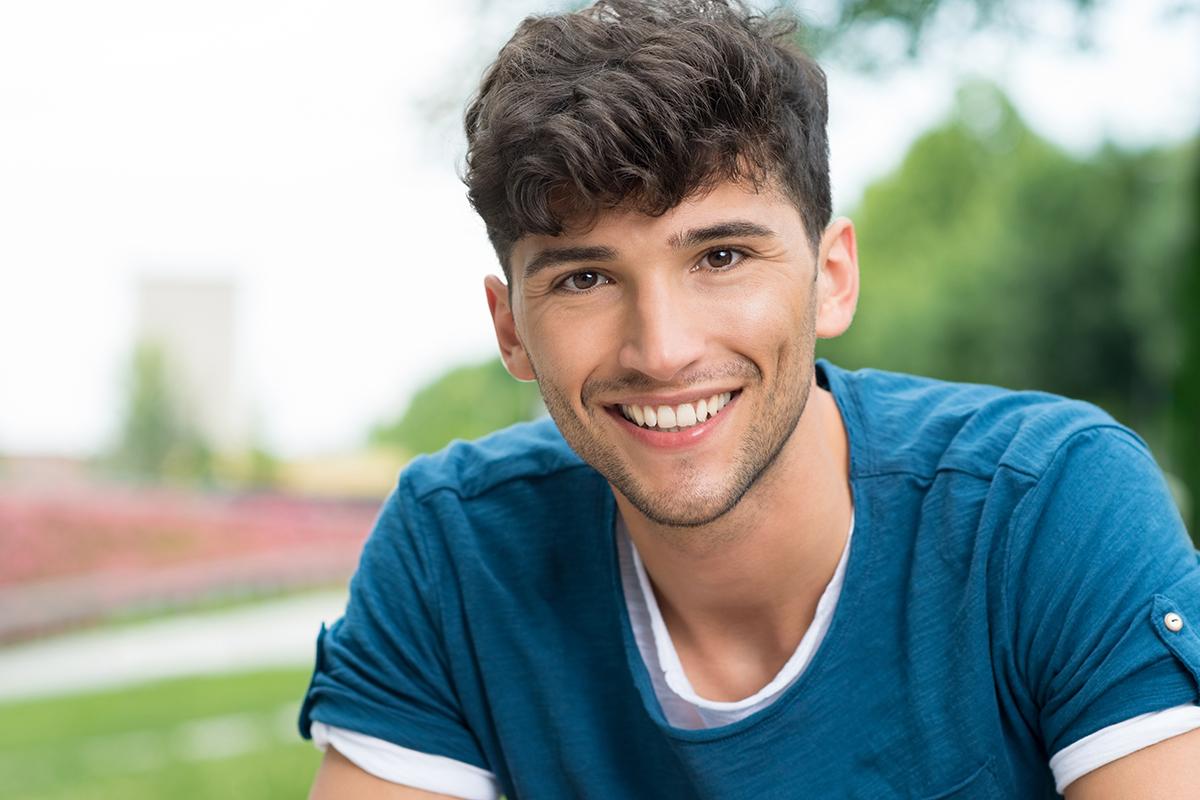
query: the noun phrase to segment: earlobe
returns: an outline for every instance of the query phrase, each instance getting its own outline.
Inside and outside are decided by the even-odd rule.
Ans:
[[[818,257],[816,335],[820,338],[833,338],[845,332],[852,322],[857,303],[859,288],[859,276],[856,239],[853,224],[848,218],[837,218],[826,230],[821,242]]]
[[[523,344],[518,334],[507,285],[498,276],[490,275],[485,278],[484,287],[501,357],[506,368],[513,377],[521,381],[534,381],[535,376]]]

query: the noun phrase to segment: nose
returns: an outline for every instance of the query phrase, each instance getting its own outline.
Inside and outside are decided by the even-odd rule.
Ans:
[[[620,365],[625,369],[634,370],[658,381],[668,382],[687,367],[699,361],[703,354],[708,330],[705,324],[705,315],[694,298],[689,298],[683,287],[671,286],[669,280],[641,284],[631,298],[632,302],[626,313],[624,338],[619,354]]]

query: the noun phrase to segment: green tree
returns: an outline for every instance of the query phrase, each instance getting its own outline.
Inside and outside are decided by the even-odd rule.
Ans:
[[[950,119],[916,141],[897,170],[869,187],[853,216],[858,224],[863,275],[862,298],[854,325],[843,338],[822,344],[820,352],[848,366],[874,366],[962,380],[1048,390],[1094,401],[1144,434],[1171,469],[1180,455],[1171,447],[1180,423],[1170,415],[1174,387],[1183,373],[1184,320],[1193,315],[1177,307],[1194,249],[1189,198],[1195,144],[1130,153],[1108,146],[1087,159],[1073,158],[1030,132],[1003,94],[988,84],[963,86]]]
[[[126,388],[127,399],[117,447],[112,460],[120,471],[140,480],[155,482],[167,479],[209,482],[212,478],[212,451],[184,412],[164,349],[151,342],[141,342],[135,348],[128,372]]]
[[[434,452],[455,439],[474,439],[514,423],[534,418],[540,410],[540,398],[535,384],[518,382],[508,374],[498,358],[486,362],[453,368],[418,391],[407,409],[397,421],[375,427],[369,437],[373,444],[398,447],[411,454]]]
[[[878,53],[869,60],[864,60],[864,52],[873,49],[878,51],[885,38],[878,35],[881,28],[886,28],[900,35],[888,38],[900,49],[890,56],[917,57],[929,31],[940,23],[942,35],[957,35],[984,28],[1004,30],[1015,35],[1029,35],[1022,15],[1029,7],[1013,0],[840,0],[826,5],[819,15],[813,15],[812,4],[793,0],[782,0],[781,5],[792,8],[807,22],[806,44],[845,58],[859,65],[874,66],[879,63]],[[538,4],[526,0],[477,0],[477,12],[472,19],[481,33],[490,33],[497,16],[510,16],[514,10],[541,13],[582,8],[592,4],[592,0],[544,0]],[[1103,0],[1055,0],[1054,5],[1074,11],[1084,23]],[[1080,44],[1088,44],[1087,29],[1084,25],[1079,31]],[[752,6],[760,8],[769,7],[772,3],[752,2]],[[863,47],[864,42],[871,42],[872,48]]]
[[[1190,222],[1190,246],[1182,261],[1185,272],[1182,287],[1178,293],[1177,314],[1183,325],[1179,371],[1174,387],[1173,428],[1174,460],[1177,471],[1189,493],[1188,511],[1193,538],[1200,540],[1200,227],[1195,224],[1200,207],[1200,156],[1193,160],[1193,177],[1189,201],[1181,211]]]
[[[118,463],[138,478],[149,479],[160,476],[176,437],[179,424],[177,411],[168,377],[165,356],[161,348],[144,341],[136,347],[130,367],[127,386],[128,398],[117,455]]]

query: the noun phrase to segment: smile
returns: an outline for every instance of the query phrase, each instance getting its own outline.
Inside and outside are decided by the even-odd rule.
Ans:
[[[656,406],[635,404],[630,405],[622,404],[619,407],[623,416],[640,427],[668,432],[683,430],[702,423],[718,414],[731,400],[733,393],[724,392],[696,401],[674,405],[660,405]]]

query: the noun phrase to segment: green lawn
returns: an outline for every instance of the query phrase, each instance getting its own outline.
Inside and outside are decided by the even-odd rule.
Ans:
[[[295,725],[299,701],[308,680],[308,671],[288,670],[164,681],[116,691],[0,704],[0,794],[7,800],[195,800],[202,798],[304,798],[321,755],[310,743],[299,739]]]

